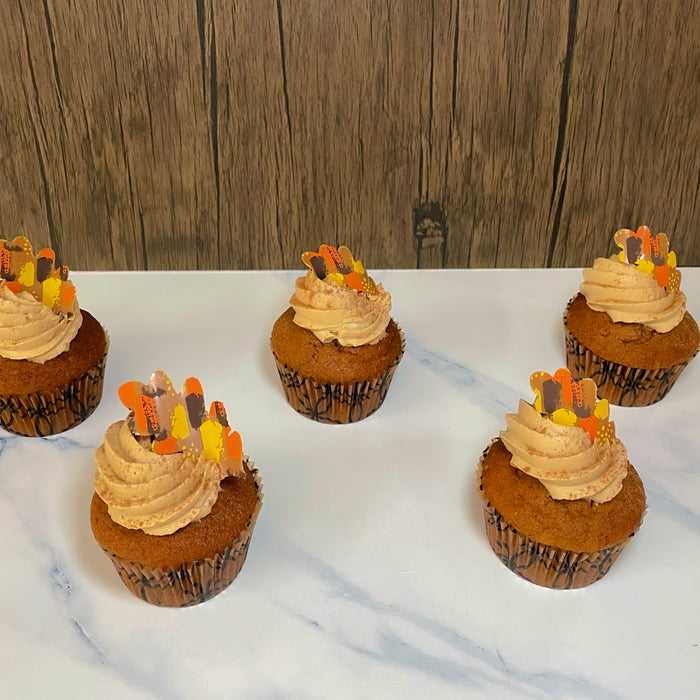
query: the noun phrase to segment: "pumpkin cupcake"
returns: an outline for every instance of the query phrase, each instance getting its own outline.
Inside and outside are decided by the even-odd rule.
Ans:
[[[55,252],[47,247],[34,256],[29,240],[18,236],[11,242],[0,239],[0,426],[11,432],[26,436],[41,437],[62,432],[82,422],[95,410],[101,398],[109,338],[100,324],[89,312],[80,309],[73,283],[68,280],[68,269],[65,265],[55,269]]]
[[[304,253],[302,260],[309,269],[306,275],[297,279],[289,308],[278,318],[272,330],[271,347],[287,400],[297,412],[313,420],[326,423],[352,423],[370,416],[382,405],[394,373],[403,355],[403,336],[397,324],[390,318],[391,296],[367,274],[361,262],[354,259],[348,248],[322,245],[318,252]]]
[[[485,449],[479,464],[479,483],[483,499],[486,530],[492,549],[503,563],[516,574],[540,586],[559,589],[581,588],[604,576],[641,524],[646,508],[646,500],[641,478],[628,462],[626,448],[615,435],[614,424],[608,421],[608,404],[606,400],[597,401],[595,384],[591,379],[574,380],[568,370],[560,369],[552,376],[542,372],[533,373],[529,381],[537,397],[533,405],[521,399],[517,414],[506,414],[507,429]]]
[[[110,426],[96,454],[95,493],[91,502],[90,520],[95,539],[110,558],[119,576],[130,591],[147,602],[160,606],[183,607],[201,603],[221,592],[236,578],[244,563],[255,523],[262,504],[262,484],[252,462],[243,453],[239,434],[230,430],[223,404],[215,400],[207,414],[201,384],[194,378],[187,379],[181,393],[176,393],[168,376],[158,370],[146,385],[130,381],[119,389],[120,399],[131,411],[128,418]]]
[[[596,259],[592,268],[584,270],[584,281],[580,286],[580,292],[569,302],[564,317],[567,363],[573,377],[590,377],[597,383],[599,395],[620,406],[645,406],[661,400],[670,390],[700,346],[700,333],[696,322],[686,309],[686,297],[680,290],[681,273],[676,269],[676,256],[669,248],[668,237],[663,233],[652,235],[648,227],[642,226],[635,232],[624,228],[615,233],[615,241],[621,249],[618,257]]]

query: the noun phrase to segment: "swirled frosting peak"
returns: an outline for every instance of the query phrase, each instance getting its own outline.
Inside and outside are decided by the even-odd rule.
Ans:
[[[337,249],[325,245],[320,247],[319,253],[306,253],[301,257],[310,269],[305,276],[297,279],[295,285],[295,293],[289,301],[295,312],[294,323],[311,331],[323,343],[337,341],[340,345],[354,347],[376,343],[383,337],[390,320],[391,298],[381,285],[377,285],[367,274],[361,262],[354,260],[349,250],[344,247]]]
[[[561,368],[552,375],[545,372],[534,372],[530,378],[530,384],[536,395],[534,406],[521,399],[517,414],[506,414],[507,430],[501,432],[500,437],[512,456],[511,464],[541,482],[553,498],[563,500],[587,499],[599,503],[611,500],[619,491],[627,471],[627,456],[625,448],[615,436],[614,424],[609,422],[608,400],[597,401],[595,382],[588,378],[579,380],[573,379],[569,370]]]
[[[229,476],[243,475],[241,439],[238,433],[230,429],[223,403],[214,400],[207,414],[201,384],[194,376],[186,380],[181,393],[175,390],[169,377],[163,371],[155,371],[147,384],[128,382],[119,387],[119,397],[131,411],[128,419],[114,424],[107,431],[103,445],[96,452],[95,490],[105,503],[113,520],[126,528],[142,530],[148,534],[167,535],[206,516],[217,499],[220,481]]]
[[[597,503],[609,501],[619,492],[627,472],[627,453],[619,438],[604,444],[592,441],[589,434],[581,427],[561,425],[542,415],[530,404],[521,399],[517,414],[506,414],[507,430],[501,432],[500,437],[512,455],[511,464],[541,482],[553,498],[563,500],[587,499]]]
[[[47,306],[36,300],[30,293],[25,291],[14,293],[4,280],[0,284],[0,355],[6,359],[17,360],[28,360],[42,364],[66,351],[77,334],[82,324],[82,317],[77,300],[73,299],[69,311],[56,313]]]
[[[0,356],[13,360],[27,360],[42,364],[66,351],[81,327],[82,320],[73,285],[68,279],[68,269],[65,265],[55,269],[55,252],[49,248],[42,249],[35,257],[31,245],[25,237],[17,237],[12,241],[0,240]]]
[[[670,331],[680,323],[686,311],[686,297],[680,290],[680,273],[676,268],[676,256],[669,248],[666,234],[652,235],[647,227],[641,226],[636,233],[624,228],[615,233],[615,240],[621,250],[617,257],[596,259],[592,268],[584,269],[584,281],[579,288],[591,310],[607,312],[613,322],[640,323],[662,333]]]
[[[150,449],[150,439],[145,437],[136,438],[130,430],[126,420],[112,424],[106,432],[104,442],[95,452],[96,470],[94,482],[95,491],[107,505],[110,516],[115,522],[129,529],[140,529],[150,535],[167,535],[208,515],[218,496],[220,481],[228,475],[215,460],[206,458],[203,454],[193,457],[179,453],[160,455]]]

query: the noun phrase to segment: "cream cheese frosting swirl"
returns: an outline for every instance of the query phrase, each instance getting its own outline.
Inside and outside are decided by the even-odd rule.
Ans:
[[[76,297],[73,301],[71,309],[67,314],[55,312],[50,308],[36,299],[31,293],[24,291],[17,294],[8,289],[4,281],[0,285],[0,355],[6,359],[17,360],[27,360],[42,364],[66,351],[77,334],[82,324],[82,318]]]
[[[320,280],[313,271],[309,270],[305,276],[297,278],[295,285],[295,292],[289,302],[295,311],[294,323],[311,331],[322,343],[329,343],[335,340],[342,346],[356,347],[380,342],[390,321],[391,298],[389,293],[384,290],[381,284],[376,285],[377,293],[372,295],[341,286],[328,279]]]
[[[670,331],[680,323],[686,311],[686,298],[683,292],[667,290],[656,282],[654,276],[644,272],[633,265],[621,261],[617,259],[597,258],[592,268],[585,269],[583,273],[585,281],[580,285],[580,291],[585,297],[588,305],[592,310],[607,312],[613,322],[640,323],[662,333]]]
[[[507,430],[500,432],[501,439],[512,455],[511,464],[525,473],[539,480],[554,499],[561,500],[587,499],[596,503],[603,503],[615,497],[622,487],[622,482],[627,473],[627,454],[624,445],[616,438],[610,443],[593,442],[587,432],[580,427],[560,425],[543,416],[529,403],[521,399],[517,414],[506,414]]]
[[[150,450],[150,438],[137,438],[132,435],[126,420],[113,423],[107,430],[103,443],[95,453],[96,471],[94,482],[95,491],[107,505],[110,518],[127,529],[140,529],[150,535],[168,535],[208,515],[217,499],[220,481],[227,476],[216,461],[200,455],[196,461],[180,453],[159,455]]]

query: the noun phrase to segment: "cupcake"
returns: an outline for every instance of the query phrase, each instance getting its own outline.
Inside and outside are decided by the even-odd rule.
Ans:
[[[370,416],[382,405],[394,373],[403,355],[403,336],[397,324],[390,318],[391,296],[367,274],[361,262],[354,260],[348,248],[322,245],[318,252],[305,253],[301,258],[309,269],[305,275],[297,279],[289,307],[275,322],[271,337],[271,347],[286,397],[290,405],[303,416],[324,423],[352,423]]]
[[[207,414],[201,385],[196,378],[187,379],[181,393],[177,393],[167,375],[159,371],[152,375],[147,386],[133,381],[120,386],[119,397],[131,411],[128,417],[111,425],[95,455],[96,470],[90,516],[94,538],[109,557],[124,584],[135,596],[158,606],[185,607],[204,602],[228,587],[242,569],[262,501],[262,484],[253,463],[243,454],[240,435],[230,429],[223,404],[215,400]]]
[[[529,383],[537,395],[533,405],[521,399],[517,414],[506,414],[507,429],[487,447],[481,458],[478,471],[488,540],[497,556],[511,571],[540,586],[557,589],[582,588],[604,576],[641,524],[646,508],[645,492],[640,477],[628,461],[625,447],[615,435],[614,423],[608,421],[608,401],[597,401],[595,382],[589,379],[575,380],[567,369],[560,369],[552,376],[543,372],[533,373]]]
[[[42,437],[62,432],[79,424],[92,414],[101,399],[108,346],[108,337],[99,322],[91,314],[79,308],[74,285],[68,278],[68,269],[65,265],[55,269],[55,252],[47,247],[34,256],[29,240],[18,236],[11,242],[0,239],[0,426],[11,432],[25,436]]]
[[[567,364],[573,376],[591,378],[598,384],[598,395],[619,406],[645,406],[661,400],[670,390],[687,364],[697,353],[700,346],[700,335],[696,322],[686,310],[686,297],[680,290],[681,275],[677,269],[675,253],[669,251],[668,237],[663,233],[652,235],[648,227],[642,226],[636,232],[626,229],[617,231],[614,238],[621,250],[618,257],[596,259],[592,268],[584,270],[584,281],[580,286],[580,291],[569,303],[564,315]]]

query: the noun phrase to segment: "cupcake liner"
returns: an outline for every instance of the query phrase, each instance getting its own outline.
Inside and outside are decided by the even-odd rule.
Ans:
[[[345,424],[357,422],[371,415],[379,409],[385,398],[395,371],[404,353],[405,343],[404,333],[400,331],[402,344],[401,351],[394,362],[378,377],[361,382],[339,383],[319,383],[310,377],[305,377],[282,362],[273,354],[286,398],[291,407],[305,417],[322,423]]]
[[[23,394],[0,395],[0,427],[15,434],[31,437],[43,437],[60,433],[81,423],[93,413],[101,400],[109,341],[106,337],[104,353],[93,367],[82,375],[53,390]]]
[[[539,586],[554,589],[574,589],[588,586],[603,577],[608,571],[634,533],[620,543],[608,548],[594,552],[578,552],[536,542],[510,525],[490,503],[486,502],[484,506],[484,514],[487,537],[494,552],[503,564],[517,575]]]
[[[134,595],[148,603],[164,607],[187,607],[199,604],[213,598],[229,586],[241,571],[246,558],[255,523],[262,505],[262,483],[257,470],[252,470],[257,490],[257,501],[253,512],[247,524],[237,539],[222,552],[218,553],[212,558],[184,563],[177,567],[163,568],[153,568],[120,558],[103,547],[124,584]]]
[[[638,407],[650,405],[661,400],[669,392],[684,369],[692,358],[665,368],[649,369],[631,367],[602,358],[591,351],[574,337],[568,327],[568,304],[564,316],[565,337],[567,360],[567,367],[575,379],[588,377],[596,381],[598,397],[607,399],[611,404],[627,407]]]

